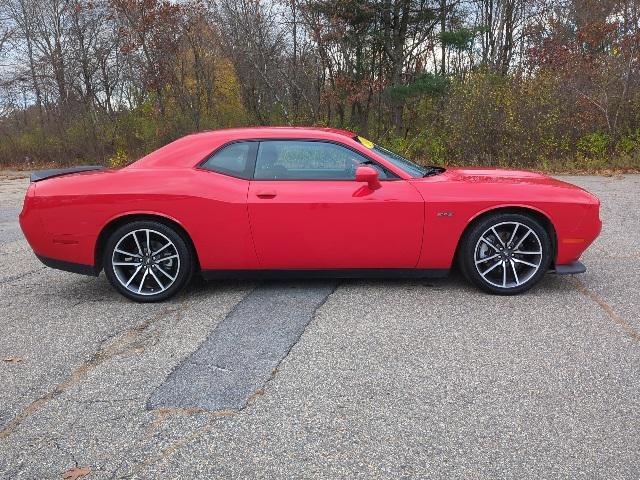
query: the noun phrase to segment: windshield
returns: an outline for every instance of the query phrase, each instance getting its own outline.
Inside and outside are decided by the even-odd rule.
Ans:
[[[439,167],[427,167],[421,166],[401,156],[362,137],[358,136],[354,138],[364,146],[370,149],[408,174],[415,178],[423,177],[440,173],[445,170]]]

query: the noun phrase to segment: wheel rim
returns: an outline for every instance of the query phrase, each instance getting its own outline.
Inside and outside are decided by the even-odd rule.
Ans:
[[[164,292],[174,284],[180,271],[180,257],[174,243],[165,235],[155,230],[149,229],[138,229],[125,234],[117,243],[112,254],[112,267],[118,282],[129,291],[138,295],[152,296]]]
[[[540,269],[543,257],[542,244],[539,237],[533,229],[520,222],[501,222],[490,227],[481,235],[475,247],[474,258],[476,270],[485,281],[496,287],[509,289],[518,287],[528,282]]]

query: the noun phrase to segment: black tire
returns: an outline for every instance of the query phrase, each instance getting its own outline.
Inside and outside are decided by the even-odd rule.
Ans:
[[[481,289],[491,294],[512,295],[527,291],[539,282],[548,270],[553,258],[553,245],[549,234],[537,219],[530,215],[515,213],[495,213],[483,217],[474,223],[465,234],[460,245],[458,261],[461,271],[466,278]],[[525,237],[518,248],[514,248],[521,238]],[[514,230],[516,236],[512,239],[511,235]],[[538,265],[536,269],[531,265]],[[532,254],[539,251],[541,254]]]
[[[171,298],[186,286],[193,276],[194,264],[193,257],[190,247],[180,233],[163,223],[154,221],[134,221],[120,227],[112,233],[106,243],[103,255],[103,263],[106,276],[114,288],[124,296],[137,302],[158,302]],[[146,237],[148,230],[152,251],[164,242],[170,245],[154,257],[147,252]],[[124,255],[114,250],[120,245],[119,251],[134,252],[133,256]],[[125,280],[132,275],[137,275],[127,288]],[[116,260],[123,261],[118,265],[113,265]],[[136,283],[142,286],[136,291]],[[140,247],[144,255],[139,255]],[[132,266],[125,265],[132,261]]]

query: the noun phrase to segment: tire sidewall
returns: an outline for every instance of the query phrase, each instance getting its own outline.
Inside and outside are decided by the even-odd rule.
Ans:
[[[193,257],[187,243],[183,237],[172,228],[161,222],[139,220],[126,224],[113,231],[106,243],[103,256],[103,264],[106,277],[115,289],[124,296],[137,302],[149,303],[163,301],[177,294],[190,280],[193,272]],[[125,288],[117,278],[113,269],[112,260],[113,251],[120,239],[132,231],[143,229],[155,230],[166,236],[174,243],[180,259],[180,270],[174,283],[166,290],[156,295],[140,295]]]
[[[465,236],[461,253],[461,265],[463,273],[466,277],[484,291],[494,294],[505,295],[512,295],[524,292],[536,285],[548,271],[553,259],[553,246],[549,234],[539,221],[528,215],[515,213],[496,213],[479,220],[469,231]],[[485,280],[476,269],[475,262],[475,249],[481,235],[492,226],[504,222],[518,222],[525,225],[533,230],[539,238],[542,248],[542,259],[538,271],[526,282],[520,286],[509,288],[496,287]]]

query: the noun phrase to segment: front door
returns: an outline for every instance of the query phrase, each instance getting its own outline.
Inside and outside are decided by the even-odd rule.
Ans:
[[[263,269],[317,269],[414,268],[418,260],[422,242],[424,215],[424,202],[417,190],[409,183],[373,164],[380,174],[381,188],[370,190],[366,184],[355,181],[355,168],[364,163],[372,165],[372,161],[345,146],[323,141],[271,140],[261,142],[258,150],[254,178],[249,184],[248,205],[250,225],[259,263]]]

